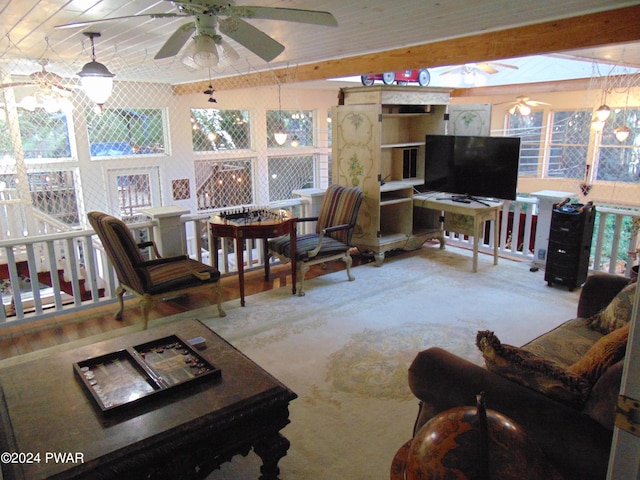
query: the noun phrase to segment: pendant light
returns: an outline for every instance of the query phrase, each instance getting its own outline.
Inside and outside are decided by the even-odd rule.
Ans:
[[[286,142],[287,138],[287,134],[284,130],[284,123],[282,119],[281,102],[281,86],[279,82],[278,87],[278,99],[279,103],[278,118],[278,129],[274,133],[274,137],[277,144],[281,146]]]
[[[83,32],[86,36],[90,38],[91,44],[91,62],[84,65],[82,69],[78,74],[81,80],[81,84],[84,91],[91,100],[98,105],[102,106],[110,96],[113,86],[113,78],[115,75],[110,72],[106,66],[96,61],[94,38],[100,37],[100,33],[92,32]]]
[[[625,142],[630,136],[631,130],[625,123],[614,130],[615,138],[621,143]],[[626,96],[625,105],[623,116],[623,119],[626,123],[628,100],[629,98],[630,86],[628,87]]]
[[[596,117],[597,117],[599,121],[604,122],[608,119],[611,113],[611,110],[609,106],[605,104],[603,104],[597,109],[596,113]]]

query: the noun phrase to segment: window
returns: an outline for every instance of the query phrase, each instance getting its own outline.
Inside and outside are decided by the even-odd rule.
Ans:
[[[544,140],[542,126],[543,116],[543,112],[533,112],[527,116],[516,113],[510,114],[508,119],[509,123],[508,136],[515,136],[521,138],[519,169],[519,176],[541,176],[540,161],[544,147]]]
[[[584,178],[591,131],[591,111],[563,111],[565,112],[554,112],[549,149],[548,163],[545,174],[550,177],[572,178],[579,179]]]
[[[219,161],[199,161],[195,162],[197,206],[198,210],[204,210],[225,207],[248,205],[254,204],[253,187],[253,167],[250,159]]]
[[[314,133],[313,111],[285,110],[267,110],[267,144],[269,148],[295,147],[300,146],[307,147],[314,146]],[[279,131],[284,131],[287,135],[287,140],[282,146],[275,142],[274,133]]]
[[[87,109],[87,126],[91,157],[111,157],[150,154],[163,154],[165,150],[165,139],[163,113],[161,109],[106,109],[100,114]]]
[[[77,172],[71,171],[42,171],[38,172],[31,172],[27,174],[32,201],[35,208],[65,224],[72,226],[79,225],[79,217],[76,193],[76,187],[75,176]]]
[[[269,158],[268,168],[269,174],[269,202],[292,199],[292,190],[306,188],[310,188],[314,186],[314,158],[311,154],[306,156],[274,157]]]
[[[626,109],[624,110],[613,110],[609,118],[605,123],[598,151],[595,172],[595,180],[626,182],[638,182],[640,173],[640,109]],[[616,137],[616,129],[626,126],[630,132],[628,138],[621,142]]]
[[[160,204],[160,195],[159,172],[158,167],[142,168],[137,167],[135,168],[127,168],[108,170],[108,194],[111,211],[120,212],[120,217],[127,222],[133,222],[137,220],[139,209],[148,208]]]
[[[60,112],[49,112],[42,108],[36,108],[32,111],[20,108],[17,110],[22,148],[26,159],[55,159],[64,158],[69,159],[71,155],[71,150],[68,121],[66,113]],[[0,116],[0,156],[14,158],[14,147],[6,117]]]
[[[192,109],[191,113],[193,150],[198,152],[204,151],[251,149],[250,128],[250,116],[248,111],[238,110],[198,109]]]

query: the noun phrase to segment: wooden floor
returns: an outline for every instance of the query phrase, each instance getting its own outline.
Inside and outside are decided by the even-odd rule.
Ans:
[[[142,323],[141,311],[136,300],[132,299],[125,302],[124,317],[122,321],[115,320],[114,315],[118,305],[112,304],[70,314],[63,315],[28,324],[0,328],[0,360],[63,344],[69,342],[100,334],[123,327]],[[156,301],[149,316],[150,320],[156,319],[215,304],[215,299],[210,286],[191,288],[185,297],[169,301]],[[269,280],[265,280],[263,270],[257,269],[245,273],[245,300],[250,303],[250,295],[291,285],[290,265],[272,266]],[[223,277],[222,281],[223,291],[223,302],[239,298],[238,276],[234,274]],[[309,279],[344,269],[344,262],[330,262],[325,269],[322,265],[313,265],[304,278]],[[354,266],[371,261],[367,257],[354,256]]]

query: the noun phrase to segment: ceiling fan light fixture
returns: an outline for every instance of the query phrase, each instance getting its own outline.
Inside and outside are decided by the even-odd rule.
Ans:
[[[204,34],[200,34],[194,37],[195,49],[193,55],[193,60],[199,67],[212,67],[218,65],[219,57],[218,48],[214,39],[214,38],[209,35]]]
[[[91,100],[98,105],[103,105],[111,94],[113,87],[113,78],[115,75],[110,72],[106,66],[96,61],[94,38],[100,36],[100,33],[90,32],[83,33],[90,38],[92,53],[91,55],[92,61],[84,65],[82,69],[78,74],[81,80],[81,85],[84,91]]]
[[[604,104],[597,108],[596,115],[598,119],[599,120],[603,122],[607,120],[611,114],[611,110],[609,106],[605,104]]]
[[[531,114],[531,108],[529,105],[525,104],[521,104],[518,108],[519,113],[523,116],[527,116]]]

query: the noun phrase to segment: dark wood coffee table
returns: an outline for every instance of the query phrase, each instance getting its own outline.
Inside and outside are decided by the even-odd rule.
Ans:
[[[183,320],[153,329],[94,344],[0,370],[0,452],[11,452],[0,457],[4,479],[148,479],[201,479],[237,454],[247,455],[252,449],[262,460],[260,479],[277,479],[279,474],[278,462],[287,453],[290,443],[279,431],[289,423],[288,404],[298,396],[198,320]],[[208,347],[197,352],[221,371],[221,378],[199,382],[107,415],[98,409],[74,374],[73,363],[167,336],[178,335],[185,339],[204,337]]]

